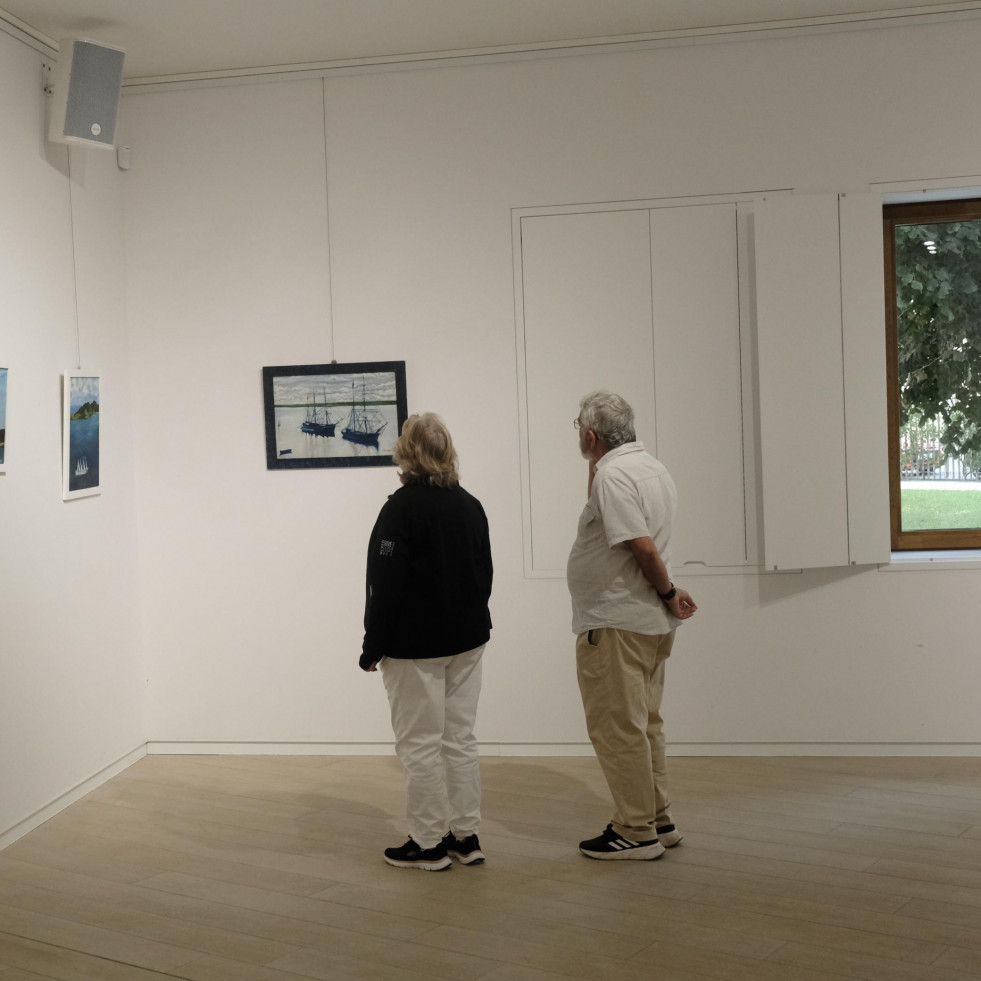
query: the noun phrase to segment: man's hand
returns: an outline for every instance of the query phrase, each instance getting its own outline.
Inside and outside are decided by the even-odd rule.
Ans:
[[[670,612],[676,617],[683,620],[692,617],[698,609],[691,596],[686,590],[676,587],[675,597],[665,602]]]
[[[630,540],[625,543],[630,550],[647,580],[659,595],[669,592],[672,587],[667,570],[659,554],[652,538],[646,537]],[[670,612],[679,619],[687,619],[695,614],[697,607],[687,590],[675,587],[675,595],[669,600],[664,601]]]
[[[378,665],[381,661],[376,661],[371,663],[368,667],[364,669],[367,672],[378,672]]]

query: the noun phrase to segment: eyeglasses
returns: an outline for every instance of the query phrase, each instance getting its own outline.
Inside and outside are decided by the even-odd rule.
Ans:
[[[581,421],[578,417],[573,420],[573,425],[575,430],[580,430],[581,426]]]

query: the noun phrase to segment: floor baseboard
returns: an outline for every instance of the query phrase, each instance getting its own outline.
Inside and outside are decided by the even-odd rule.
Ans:
[[[60,812],[136,762],[147,754],[146,744],[142,744],[136,748],[73,787],[27,817],[5,830],[0,830],[0,850],[4,849]]]
[[[844,742],[748,743],[669,743],[667,750],[669,756],[683,757],[706,756],[716,757],[742,756],[915,757],[981,757],[981,743],[848,743]],[[394,755],[394,745],[389,742],[367,743],[308,742],[238,742],[152,741],[147,744],[147,754],[154,755],[342,755],[352,756]],[[539,756],[546,757],[591,756],[595,754],[590,743],[499,743],[480,743],[480,756]]]

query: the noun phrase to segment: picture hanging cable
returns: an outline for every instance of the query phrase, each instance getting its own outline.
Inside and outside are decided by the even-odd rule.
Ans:
[[[67,149],[67,164],[68,174],[70,231],[72,268],[73,304],[75,335],[76,359],[76,370],[81,370],[80,337],[78,303],[77,262],[76,257],[77,253],[75,231],[74,199],[71,166],[72,153],[70,145]]]
[[[336,363],[334,340],[334,319],[331,252],[330,203],[328,165],[327,101],[326,93],[327,85],[327,80],[325,76],[322,80],[322,114],[324,145],[324,156],[323,160],[325,189],[325,226],[327,253],[328,320],[330,355],[332,363]]]

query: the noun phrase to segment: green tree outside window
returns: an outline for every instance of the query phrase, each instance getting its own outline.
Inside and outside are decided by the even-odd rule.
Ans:
[[[890,456],[894,548],[957,548],[981,546],[981,402],[981,199],[887,206],[884,211],[887,268],[886,279],[890,368],[889,386],[891,435]],[[957,474],[958,488],[931,483],[929,478]],[[923,480],[914,489],[903,480]]]

